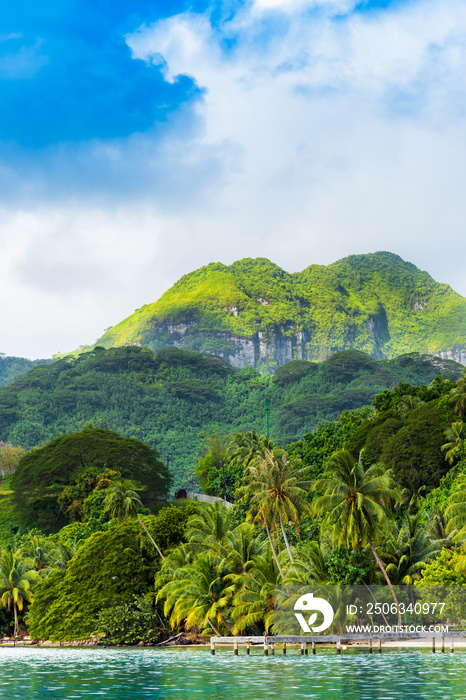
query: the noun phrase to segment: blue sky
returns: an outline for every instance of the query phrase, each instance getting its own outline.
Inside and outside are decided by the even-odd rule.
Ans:
[[[466,214],[466,3],[455,0],[263,0],[212,2],[131,0],[45,0],[41,3],[27,1],[2,9],[0,34],[0,198],[2,261],[0,300],[3,332],[0,352],[30,357],[45,356],[90,342],[141,305],[153,301],[181,275],[214,259],[228,263],[245,256],[267,256],[291,272],[313,263],[327,264],[348,254],[390,249],[466,295],[464,225]]]

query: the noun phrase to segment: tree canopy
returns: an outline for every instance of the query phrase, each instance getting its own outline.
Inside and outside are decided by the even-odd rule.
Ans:
[[[136,521],[127,520],[103,532],[98,532],[87,539],[70,562],[65,572],[53,572],[37,586],[30,612],[30,628],[33,636],[58,640],[77,639],[88,636],[94,631],[99,610],[112,608],[132,602],[134,595],[140,595],[148,590],[154,574],[152,563],[143,557],[139,541],[139,526]]]
[[[77,433],[57,437],[44,447],[27,453],[20,461],[14,474],[11,479],[12,499],[18,518],[23,526],[28,527],[36,526],[46,532],[57,530],[69,521],[60,504],[60,497],[66,488],[76,484],[85,476],[94,477],[111,470],[126,478],[133,480],[139,487],[150,491],[159,497],[165,496],[170,486],[170,477],[167,467],[159,457],[157,451],[134,438],[124,438],[115,432],[90,426]]]

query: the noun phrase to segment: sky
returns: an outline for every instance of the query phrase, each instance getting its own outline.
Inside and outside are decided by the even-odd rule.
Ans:
[[[292,273],[313,264],[328,264],[350,254],[388,250],[401,256],[466,296],[466,7],[464,0],[198,0],[24,0],[3,8],[0,23],[0,318],[0,353],[32,358],[46,357],[94,342],[104,331],[144,304],[153,302],[182,275],[215,260],[228,264],[243,257],[267,257]]]

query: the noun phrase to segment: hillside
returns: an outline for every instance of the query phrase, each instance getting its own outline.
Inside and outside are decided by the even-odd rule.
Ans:
[[[370,404],[376,394],[401,382],[428,383],[437,375],[458,379],[462,366],[448,360],[413,354],[386,361],[377,361],[361,351],[342,351],[320,363],[293,361],[279,368],[274,376],[263,376],[251,366],[236,370],[219,357],[172,348],[156,353],[140,347],[123,347],[106,350],[100,347],[76,357],[68,357],[48,366],[37,367],[16,379],[10,386],[0,389],[0,440],[30,448],[60,433],[77,432],[90,422],[96,427],[112,429],[127,437],[133,436],[158,449],[164,460],[169,455],[171,469],[175,476],[175,487],[189,486],[204,434],[217,430],[230,433],[254,429],[265,433],[264,398],[270,398],[270,436],[283,444],[300,438],[315,427],[318,422],[336,418],[342,411]]]
[[[125,345],[137,345],[156,350],[171,346],[222,356],[235,368],[251,364],[263,372],[269,372],[292,360],[320,361],[339,351],[351,348],[363,351],[378,359],[391,359],[401,354],[416,352],[436,355],[466,364],[466,300],[447,285],[438,283],[426,272],[388,252],[350,256],[327,266],[311,265],[302,272],[289,274],[265,258],[239,260],[229,266],[219,263],[212,263],[183,277],[156,302],[144,306],[104,334],[96,343],[106,348]]]
[[[7,356],[0,353],[0,387],[6,386],[12,382],[18,376],[37,366],[49,364],[54,360],[46,359],[31,360],[20,357]]]

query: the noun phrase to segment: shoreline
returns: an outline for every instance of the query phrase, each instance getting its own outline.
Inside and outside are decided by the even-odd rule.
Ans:
[[[193,644],[173,644],[163,645],[153,644],[121,645],[101,644],[85,642],[56,642],[46,641],[37,643],[29,642],[9,642],[0,643],[0,654],[2,648],[11,648],[58,649],[136,649],[201,649],[210,650],[210,642],[204,642]],[[423,639],[383,641],[382,649],[432,649],[432,641],[428,638]],[[370,647],[366,641],[355,641],[352,643],[340,645],[342,650],[365,650],[369,651]],[[455,638],[454,650],[466,648],[466,638]],[[317,650],[336,651],[336,645],[324,643],[317,645]],[[222,644],[216,647],[216,651],[220,652],[224,650],[229,652],[234,650],[234,643],[229,644]],[[300,651],[300,643],[291,643],[286,645],[289,652]],[[440,639],[436,639],[435,653],[441,653]],[[259,644],[251,644],[251,649],[263,650],[263,645]],[[449,645],[445,644],[444,653],[450,653]],[[281,650],[277,643],[277,655],[281,655]],[[372,646],[373,654],[377,654],[377,649]],[[239,645],[240,652],[243,645]],[[269,638],[270,644],[274,641]]]

